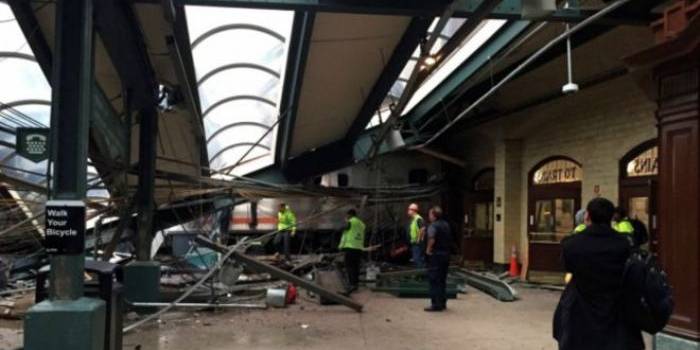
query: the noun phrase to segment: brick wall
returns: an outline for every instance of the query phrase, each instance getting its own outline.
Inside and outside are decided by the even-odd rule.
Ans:
[[[496,168],[496,196],[501,195],[503,203],[503,223],[496,223],[494,260],[500,264],[508,261],[510,253],[510,242],[520,242],[519,252],[527,253],[527,206],[528,172],[539,162],[545,158],[558,155],[570,157],[582,164],[583,175],[582,186],[582,206],[595,196],[594,189],[598,185],[601,195],[617,203],[618,195],[619,161],[622,156],[635,146],[657,136],[654,114],[655,105],[641,90],[631,76],[625,76],[581,91],[575,95],[563,97],[480,126],[475,131],[489,135],[494,143],[493,163]],[[476,153],[481,153],[480,147],[465,151],[465,159],[478,159],[479,166],[486,166]],[[512,147],[513,140],[518,140],[520,147]],[[513,214],[511,210],[518,210],[520,215]],[[498,170],[506,164],[506,170]]]
[[[522,140],[505,140],[497,144],[495,155],[495,183],[494,198],[500,198],[501,205],[499,208],[497,199],[494,212],[497,216],[494,222],[494,260],[498,263],[504,264],[509,260],[512,245],[518,247],[521,241],[519,226],[521,219],[520,203],[522,199],[522,193],[520,189],[520,176],[522,172]]]

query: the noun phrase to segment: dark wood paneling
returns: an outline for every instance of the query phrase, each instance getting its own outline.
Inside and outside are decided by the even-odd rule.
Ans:
[[[659,244],[658,248],[661,262],[668,273],[673,288],[676,305],[671,321],[665,331],[692,339],[700,339],[700,307],[699,303],[700,259],[700,144],[698,138],[700,100],[700,17],[694,16],[674,37],[652,46],[624,59],[632,69],[650,74],[652,84],[647,85],[645,79],[640,80],[641,85],[657,100],[658,107],[657,112],[659,135],[658,227]]]
[[[528,269],[532,271],[564,272],[564,268],[561,259],[562,249],[560,243],[545,243],[529,242],[529,264]]]
[[[700,223],[700,143],[698,139],[698,129],[700,125],[698,114],[698,69],[692,69],[659,76],[659,109],[657,113],[659,120],[660,152],[659,191],[659,254],[663,265],[667,272],[674,291],[676,307],[667,330],[676,334],[696,339],[700,338],[700,306],[698,300],[700,249],[699,229]]]
[[[464,236],[462,240],[462,251],[464,262],[482,262],[485,264],[493,264],[493,257],[494,245],[493,237],[472,237]]]

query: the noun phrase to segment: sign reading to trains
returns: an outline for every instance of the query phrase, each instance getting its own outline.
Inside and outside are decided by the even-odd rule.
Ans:
[[[636,157],[634,159],[627,163],[626,169],[628,177],[651,176],[658,174],[658,147],[655,146],[643,152]]]
[[[46,224],[44,245],[48,254],[62,254],[67,255],[80,254],[84,252],[85,244],[85,205],[83,201],[75,200],[53,200],[47,202],[45,214]]]
[[[537,185],[563,183],[567,183],[581,181],[582,175],[581,167],[574,162],[563,159],[558,159],[546,163],[536,170],[533,177],[533,183]]]
[[[16,150],[19,155],[36,163],[48,159],[48,152],[49,128],[16,128]]]

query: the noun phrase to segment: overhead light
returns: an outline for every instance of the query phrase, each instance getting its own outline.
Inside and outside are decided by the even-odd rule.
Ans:
[[[427,67],[429,67],[434,65],[437,63],[437,59],[436,57],[431,55],[426,55],[423,60],[423,64]]]

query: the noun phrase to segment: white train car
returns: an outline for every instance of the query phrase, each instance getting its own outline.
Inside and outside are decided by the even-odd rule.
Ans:
[[[427,215],[428,205],[439,203],[439,198],[435,196],[418,200],[407,199],[377,206],[363,202],[360,196],[354,200],[330,198],[306,197],[280,198],[265,198],[258,201],[237,206],[233,211],[230,230],[234,233],[268,232],[276,230],[278,209],[281,203],[287,204],[295,214],[299,223],[298,231],[318,231],[339,230],[344,226],[346,210],[356,208],[360,217],[371,227],[380,216],[383,222],[379,224],[386,226],[388,220],[399,222],[405,221],[406,209],[407,205],[414,201],[420,202],[422,214]],[[396,187],[428,183],[430,179],[441,176],[440,161],[418,153],[406,155],[390,155],[371,166],[364,163],[359,163],[347,168],[321,176],[317,181],[321,186],[334,187],[367,188],[382,187]]]

